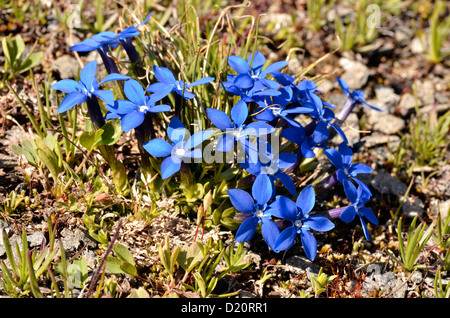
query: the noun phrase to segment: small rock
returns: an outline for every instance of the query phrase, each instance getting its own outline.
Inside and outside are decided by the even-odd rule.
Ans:
[[[77,60],[73,57],[69,55],[66,54],[56,59],[53,63],[53,68],[59,75],[61,79],[70,79],[76,77],[78,73],[78,71],[80,67]]]
[[[373,133],[373,134],[365,136],[360,139],[365,142],[365,147],[370,148],[384,144],[389,144],[390,148],[392,146],[396,147],[400,142],[400,137],[396,135],[385,135],[378,133]]]
[[[430,80],[426,80],[422,81],[418,80],[414,80],[414,84],[417,89],[417,97],[421,100],[423,105],[430,105],[434,104],[435,100],[435,88],[433,82]]]
[[[370,72],[368,67],[364,64],[358,61],[351,60],[343,57],[339,61],[339,63],[344,70],[344,72],[341,77],[345,81],[346,81],[349,86],[351,90],[360,89],[367,83]]]
[[[397,178],[391,175],[383,169],[379,169],[370,174],[363,174],[357,177],[366,184],[372,186],[378,193],[396,196],[400,201],[406,193],[408,186]],[[402,205],[402,210],[403,214],[407,217],[412,218],[416,216],[422,216],[425,211],[425,206],[422,200],[418,198],[412,198],[408,195]]]
[[[341,127],[345,134],[347,138],[350,145],[352,145],[360,141],[359,124],[359,119],[356,113],[350,113],[345,122],[348,125],[342,125]],[[342,138],[338,135],[336,135],[332,140],[332,142],[337,143],[338,143],[342,142]]]
[[[388,86],[376,85],[374,91],[375,89],[376,100],[385,105],[384,109],[389,113],[392,113],[395,108],[400,100],[400,96],[396,94],[393,88]]]
[[[40,246],[45,239],[45,237],[41,232],[37,232],[33,234],[27,236],[27,240],[30,248],[33,247]]]
[[[386,135],[393,135],[398,133],[405,128],[405,124],[404,120],[400,118],[390,114],[384,113],[378,113],[368,117],[368,123],[372,125],[373,130],[377,131]]]
[[[403,116],[407,115],[410,111],[414,111],[417,103],[418,108],[422,105],[420,100],[417,98],[415,98],[413,94],[409,93],[406,93],[401,96],[399,104],[397,109],[400,113]]]
[[[308,259],[304,257],[296,255],[294,255],[286,260],[286,265],[287,269],[297,273],[302,273],[304,272],[318,274],[319,271],[316,264],[312,262]]]
[[[411,52],[415,54],[421,54],[425,52],[426,48],[425,44],[423,40],[417,37],[415,37],[411,42],[410,44]]]

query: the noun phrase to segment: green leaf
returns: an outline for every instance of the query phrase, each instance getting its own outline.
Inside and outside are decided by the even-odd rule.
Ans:
[[[131,264],[127,262],[122,262],[120,265],[120,269],[122,269],[122,271],[126,273],[134,276],[137,275],[137,271],[136,267]]]
[[[122,264],[122,261],[120,259],[110,256],[106,258],[105,265],[105,269],[114,274],[122,274],[125,272],[121,269],[120,265]]]
[[[81,145],[89,151],[92,151],[94,147],[98,144],[101,139],[101,135],[104,133],[103,129],[97,129],[99,130],[88,132],[84,132],[80,135],[79,140]]]
[[[23,73],[38,65],[40,63],[44,56],[44,53],[42,52],[37,52],[30,54],[20,65],[18,70],[16,71],[19,73]]]
[[[108,145],[110,146],[116,144],[119,139],[122,133],[122,131],[119,120],[111,120],[106,123],[102,127],[103,132],[101,135],[99,140],[96,145]]]
[[[187,272],[189,272],[193,270],[193,269],[203,258],[202,252],[198,244],[194,243],[189,246],[181,248],[177,258],[177,263]]]
[[[132,265],[136,264],[135,263],[131,253],[130,252],[125,246],[119,243],[115,245],[113,249],[116,254],[118,258],[125,262],[127,262]]]

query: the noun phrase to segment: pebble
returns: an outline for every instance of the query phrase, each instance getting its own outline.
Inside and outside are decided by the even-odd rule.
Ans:
[[[349,86],[351,90],[360,89],[367,83],[370,73],[369,68],[364,64],[358,61],[355,61],[344,57],[339,60],[340,66],[345,70],[341,77],[345,81],[346,81]]]
[[[384,110],[389,113],[392,113],[399,102],[400,100],[400,96],[396,94],[393,88],[389,86],[377,85],[376,85],[374,89],[376,97],[376,100],[383,105],[383,110]]]
[[[54,70],[58,73],[60,78],[63,79],[71,79],[76,77],[78,73],[80,67],[77,60],[73,57],[67,54],[58,58],[52,63],[53,67]]]

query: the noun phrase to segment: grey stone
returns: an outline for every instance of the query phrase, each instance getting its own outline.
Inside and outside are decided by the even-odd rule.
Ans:
[[[306,271],[309,275],[309,273],[318,274],[319,271],[317,265],[306,258],[301,256],[295,255],[286,260],[286,269],[296,273],[303,273]]]
[[[398,145],[400,141],[400,137],[396,135],[386,135],[378,133],[373,133],[373,134],[362,137],[361,140],[365,141],[365,147],[370,148],[381,145],[386,144],[388,144],[391,148],[392,150],[392,146],[396,147],[396,145]]]
[[[368,123],[372,125],[373,130],[381,133],[387,135],[393,135],[398,133],[405,128],[405,123],[403,119],[393,115],[385,113],[378,113],[368,117]]]
[[[53,63],[53,68],[59,75],[61,79],[70,79],[76,77],[78,73],[80,66],[75,58],[71,56],[66,54],[56,59]]]
[[[380,85],[376,85],[374,89],[376,97],[376,100],[384,105],[384,110],[388,112],[388,113],[392,113],[395,109],[400,100],[400,96],[396,94],[393,88],[388,86]]]
[[[426,45],[422,39],[415,37],[411,42],[410,44],[411,52],[415,54],[420,54],[424,53],[426,49]]]
[[[345,70],[341,77],[345,81],[346,81],[349,86],[351,90],[360,89],[367,83],[370,72],[368,67],[364,64],[358,61],[355,61],[344,57],[339,60],[340,66]]]
[[[38,246],[40,246],[43,241],[45,241],[45,237],[41,232],[37,232],[27,236],[27,240],[30,248]]]
[[[414,84],[417,90],[417,97],[421,100],[423,105],[430,105],[434,104],[435,100],[434,93],[435,95],[435,88],[433,82],[430,80],[426,80],[422,81],[420,80],[416,80],[415,79]]]
[[[363,174],[357,177],[366,184],[374,188],[378,193],[390,195],[397,196],[399,200],[403,198],[407,190],[408,186],[397,178],[391,175],[383,169],[378,169],[370,174]],[[425,210],[425,206],[422,200],[418,198],[414,198],[414,199],[409,196],[408,195],[402,205],[402,213],[407,217],[423,216]]]
[[[419,108],[422,104],[421,101],[412,94],[410,93],[406,93],[401,96],[400,101],[397,108],[401,115],[404,116],[410,112],[415,110],[416,105],[416,103]]]

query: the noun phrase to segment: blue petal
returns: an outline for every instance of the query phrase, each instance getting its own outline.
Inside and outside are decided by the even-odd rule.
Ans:
[[[235,239],[238,242],[246,242],[252,239],[256,230],[259,220],[257,217],[252,216],[244,220],[240,226],[236,234]]]
[[[277,71],[282,68],[286,66],[287,65],[287,61],[278,61],[280,62],[276,62],[270,65],[261,72],[260,77],[263,78],[269,73],[276,71]]]
[[[245,213],[251,213],[255,212],[254,204],[254,200],[251,195],[247,192],[243,190],[239,189],[231,189],[227,191],[231,202],[235,209],[240,212]]]
[[[222,111],[217,109],[209,108],[207,108],[206,111],[209,118],[214,125],[218,128],[223,131],[225,131],[225,130],[233,127],[230,119],[228,115]]]
[[[351,164],[349,169],[349,174],[353,173],[360,174],[370,173],[374,170],[372,168],[364,164],[360,163],[353,163],[355,164]]]
[[[344,131],[337,125],[330,123],[328,124],[335,129],[335,131],[339,134],[342,139],[344,143],[348,143],[348,140],[346,136]]]
[[[360,207],[359,210],[371,223],[375,225],[378,225],[378,219],[375,214],[372,210],[366,207]]]
[[[337,79],[338,84],[343,92],[343,93],[349,97],[350,97],[350,90],[348,84],[343,80],[340,77],[336,76],[336,81]]]
[[[254,184],[253,182],[252,191],[252,195],[256,202],[261,205],[265,205],[272,198],[273,194],[273,190],[272,183],[269,177],[265,174],[259,174],[256,178]]]
[[[167,135],[170,140],[175,144],[176,144],[184,140],[186,132],[186,129],[181,121],[176,117],[172,117],[167,129]]]
[[[172,109],[171,106],[167,105],[158,105],[150,107],[148,111],[152,113],[157,113],[170,111]]]
[[[261,232],[261,233],[265,241],[269,247],[273,250],[275,250],[275,244],[277,239],[280,234],[280,230],[278,226],[272,221],[266,218],[262,218],[261,223],[262,221]]]
[[[302,223],[306,226],[316,231],[325,232],[329,231],[335,227],[333,223],[329,219],[324,216],[318,215],[311,215]]]
[[[293,243],[294,244],[297,233],[297,229],[293,226],[290,226],[281,232],[277,239],[275,243],[274,250],[277,252],[284,250],[287,250],[292,247]]]
[[[240,74],[249,73],[250,71],[249,65],[248,64],[246,60],[239,56],[230,56],[228,59],[228,63],[233,70]]]
[[[342,161],[344,165],[347,165],[351,163],[353,159],[353,152],[351,148],[345,143],[340,143],[342,144],[339,144],[338,150],[342,157]]]
[[[102,80],[102,81],[97,84],[100,85],[107,82],[111,81],[126,80],[131,78],[128,76],[116,73],[112,73],[108,75]]]
[[[153,69],[154,73],[157,80],[160,82],[168,84],[175,84],[176,82],[176,80],[172,72],[168,69],[164,67],[159,67],[155,65],[154,64]]]
[[[240,100],[232,107],[230,114],[234,123],[237,127],[241,127],[247,118],[248,116],[248,107],[247,105],[244,101]]]
[[[295,80],[296,79],[292,76],[282,73],[278,71],[275,71],[270,73],[281,85],[286,86],[293,85]]]
[[[95,78],[97,65],[97,62],[98,61],[94,60],[85,65],[83,69],[80,72],[80,80],[86,87],[89,91],[92,87],[92,83],[93,83]]]
[[[135,104],[133,102],[126,100],[117,100],[112,104],[107,104],[106,103],[105,108],[111,112],[118,113],[116,114],[123,115],[133,111],[137,109]]]
[[[304,157],[307,158],[314,158],[316,155],[311,147],[306,143],[302,143],[301,146],[301,151]]]
[[[114,102],[114,95],[112,91],[108,90],[96,90],[91,93],[94,95],[101,99],[101,100],[107,104],[113,104]]]
[[[172,150],[172,146],[168,142],[164,140],[159,138],[154,138],[156,139],[149,140],[148,142],[144,143],[143,148],[151,155],[155,157],[165,157],[170,155]]]
[[[297,198],[296,203],[297,207],[301,209],[301,210],[304,216],[305,215],[310,212],[313,208],[315,204],[315,195],[314,188],[310,185],[308,186],[302,190]]]
[[[132,79],[125,81],[124,88],[124,92],[128,99],[133,102],[137,105],[140,106],[146,105],[145,92],[141,84],[137,81],[133,79]]]
[[[168,85],[161,83],[156,83],[152,85],[159,84],[163,84],[163,87],[154,91],[155,92],[151,95],[150,96],[149,101],[150,103],[154,103],[162,99],[175,90],[175,86],[173,85]]]
[[[78,104],[80,104],[86,101],[87,97],[85,94],[78,92],[72,92],[74,93],[70,93],[64,97],[64,98],[61,102],[58,109],[58,113],[60,113],[64,112]]]
[[[279,167],[283,170],[292,166],[297,160],[297,156],[296,154],[283,152],[279,154],[279,160],[278,158],[279,163]]]
[[[353,221],[356,215],[355,207],[352,205],[350,206],[349,206],[341,213],[340,218],[343,221],[347,223],[349,223]]]
[[[179,171],[181,167],[181,162],[177,162],[173,160],[171,156],[170,156],[163,160],[163,161],[161,165],[161,175],[162,179],[166,179]]]
[[[275,213],[274,216],[275,216],[289,220],[293,222],[297,219],[297,217],[298,209],[295,203],[290,199],[284,196],[278,195],[276,198],[276,205],[274,208]]]
[[[58,90],[62,92],[67,93],[80,92],[82,88],[80,86],[75,80],[71,79],[64,79],[52,85],[50,88],[54,90]]]
[[[206,78],[202,78],[186,86],[189,88],[200,85],[203,85],[209,83],[215,79],[212,77],[204,77]]]
[[[255,80],[247,74],[239,74],[239,75],[235,77],[234,84],[237,88],[238,87],[243,90],[247,90],[253,87],[255,82]]]
[[[313,235],[311,233],[304,229],[302,229],[301,232],[301,239],[303,248],[307,257],[312,261],[314,260],[317,252],[317,242]]]
[[[164,89],[167,87],[171,87],[172,92],[173,91],[175,87],[175,84],[170,84],[159,82],[157,82],[150,85],[146,88],[146,91],[151,92],[153,93]]]
[[[253,57],[253,53],[251,54],[250,55],[247,61],[247,62],[250,67],[250,63],[252,63],[251,67],[253,70],[257,70],[262,68],[264,65],[266,61],[266,59],[264,55],[261,52],[257,51],[256,50],[254,57]],[[253,59],[253,62],[252,60]]]
[[[266,135],[271,133],[275,131],[275,128],[268,124],[263,122],[252,122],[245,127],[244,132],[249,135],[256,136]]]
[[[226,134],[228,133],[221,135],[218,139],[216,147],[216,150],[220,152],[228,152],[233,150],[234,149],[235,139],[231,134]]]
[[[354,184],[350,181],[346,179],[340,181],[344,186],[344,190],[347,197],[350,202],[355,203],[356,203],[358,198],[357,195],[357,190]]]
[[[136,128],[137,127],[143,123],[145,117],[144,113],[141,112],[137,110],[135,110],[123,116],[120,121],[121,125],[123,131],[127,133],[132,129]]]
[[[326,149],[324,152],[324,153],[328,158],[333,165],[333,166],[337,168],[341,168],[342,166],[342,159],[340,154],[337,150],[333,149]]]
[[[87,52],[92,51],[98,49],[100,45],[99,44],[98,42],[92,39],[85,39],[85,40],[70,47],[69,49],[73,51],[83,52]]]
[[[278,178],[279,178],[285,187],[289,192],[290,194],[294,196],[297,194],[295,184],[294,182],[289,175],[288,175],[284,173],[278,173],[274,176]]]
[[[302,144],[305,138],[305,132],[303,126],[298,126],[300,127],[290,127],[282,130],[280,136],[285,138],[290,141],[298,145]]]

